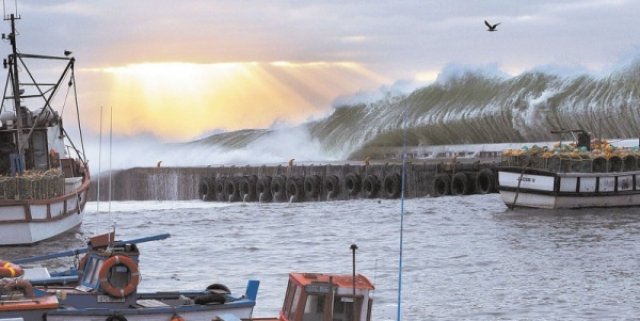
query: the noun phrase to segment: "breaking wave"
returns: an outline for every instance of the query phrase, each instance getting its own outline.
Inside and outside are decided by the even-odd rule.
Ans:
[[[512,77],[491,68],[480,70],[468,68],[462,71],[445,67],[436,82],[404,93],[393,86],[386,88],[375,94],[357,93],[352,96],[337,99],[332,113],[325,118],[288,128],[252,129],[216,134],[190,143],[173,145],[170,154],[167,148],[160,148],[157,153],[147,153],[149,157],[165,160],[167,165],[188,166],[200,164],[245,164],[284,162],[294,157],[299,161],[315,161],[361,159],[372,148],[403,146],[403,139],[408,146],[420,146],[553,141],[559,138],[551,133],[552,129],[584,129],[599,137],[616,138],[637,138],[640,134],[640,59],[602,77],[576,72],[565,75],[541,67]]]

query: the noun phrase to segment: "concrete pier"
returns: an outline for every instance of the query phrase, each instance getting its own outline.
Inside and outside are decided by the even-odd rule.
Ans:
[[[201,199],[205,201],[230,202],[242,201],[249,202],[300,202],[373,198],[384,199],[399,198],[401,194],[403,165],[398,163],[354,164],[327,164],[255,166],[186,167],[133,168],[112,173],[111,200],[184,200]],[[404,197],[411,198],[431,196],[495,193],[496,179],[494,164],[475,161],[460,162],[456,161],[438,162],[414,162],[405,164]],[[109,200],[109,178],[103,174],[100,181],[100,198],[104,201]],[[97,199],[97,178],[94,178],[94,185],[91,190],[91,200]]]

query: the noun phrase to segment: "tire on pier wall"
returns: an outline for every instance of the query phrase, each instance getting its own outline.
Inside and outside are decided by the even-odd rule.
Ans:
[[[304,192],[306,200],[318,200],[318,196],[319,196],[322,190],[322,178],[318,175],[309,175],[304,178]]]
[[[385,197],[394,199],[400,197],[402,190],[402,180],[400,174],[395,173],[385,176],[383,184]]]
[[[627,155],[622,158],[624,168],[622,169],[625,171],[633,171],[637,170],[637,158],[633,155]]]
[[[324,185],[324,189],[326,192],[326,200],[330,200],[335,199],[338,197],[340,190],[339,180],[338,176],[334,175],[330,175],[325,177]]]
[[[304,178],[300,176],[292,176],[287,180],[286,185],[286,191],[287,199],[291,202],[303,202],[305,198],[304,182]]]
[[[215,188],[214,190],[215,196],[216,194],[215,200],[220,201],[226,202],[227,200],[225,194],[226,196],[224,189],[226,177],[222,176],[216,179],[214,183]]]
[[[287,201],[286,192],[286,177],[282,175],[278,175],[278,176],[273,177],[271,183],[271,193],[273,197],[273,201],[278,202],[285,202]]]
[[[267,202],[271,202],[273,198],[271,191],[271,184],[272,180],[271,176],[261,176],[258,180],[256,184],[256,192],[258,199],[259,202],[262,203]]]
[[[241,200],[245,202],[252,202],[257,200],[256,184],[257,180],[257,175],[247,175],[242,178],[239,183],[239,192]]]
[[[226,201],[231,202],[236,202],[241,200],[238,185],[238,179],[235,177],[227,177],[224,182],[224,193],[226,197]]]
[[[454,174],[451,180],[451,195],[469,195],[472,191],[471,185],[471,181],[469,177],[466,173],[462,172],[457,172],[459,173]]]
[[[354,197],[358,195],[360,193],[362,186],[361,176],[355,173],[348,173],[345,177],[344,183],[344,187],[345,189],[348,193],[350,197]]]
[[[370,174],[365,177],[363,184],[363,190],[365,197],[370,199],[378,196],[378,193],[380,189],[380,181],[376,175]]]
[[[214,200],[209,198],[209,195],[215,195],[213,192],[214,187],[212,183],[212,179],[207,177],[202,177],[200,180],[198,187],[198,196],[200,200],[206,201],[210,201]]]
[[[449,175],[447,174],[439,174],[435,176],[433,183],[433,196],[437,197],[447,195],[449,195],[451,191],[451,179]]]
[[[621,158],[618,156],[614,156],[608,159],[608,171],[611,172],[618,172],[622,171],[623,165],[622,158]]]
[[[495,192],[496,184],[495,173],[491,169],[487,168],[482,168],[478,173],[476,180],[475,189],[478,194],[486,194]]]
[[[592,160],[592,172],[606,172],[607,170],[607,162],[606,158],[602,157],[597,157]]]

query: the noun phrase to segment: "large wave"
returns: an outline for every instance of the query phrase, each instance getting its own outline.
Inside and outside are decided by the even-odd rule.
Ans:
[[[553,141],[559,138],[550,132],[554,129],[583,129],[601,137],[632,138],[640,136],[640,60],[603,76],[596,76],[585,73],[565,75],[537,69],[512,77],[501,73],[470,69],[453,72],[445,68],[436,82],[406,93],[395,90],[387,90],[371,99],[359,94],[353,97],[363,97],[361,103],[353,99],[339,99],[343,104],[337,105],[328,117],[289,128],[246,130],[217,134],[182,146],[198,150],[198,146],[216,147],[217,157],[209,153],[207,163],[225,164],[230,162],[263,163],[267,161],[285,161],[290,158],[306,161],[325,160],[360,159],[372,148],[403,146],[426,146],[437,145]]]

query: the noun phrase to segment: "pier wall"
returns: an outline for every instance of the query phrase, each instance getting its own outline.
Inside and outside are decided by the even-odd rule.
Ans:
[[[206,201],[287,202],[342,200],[368,198],[400,198],[402,164],[353,164],[250,166],[182,167],[135,168],[113,172],[109,175],[101,175],[98,188],[98,178],[94,176],[90,196],[90,200],[96,200],[99,192],[101,201],[111,200],[186,200],[201,199]],[[466,163],[457,162],[419,163],[405,163],[404,197],[410,198],[456,194],[490,193],[495,192],[496,180],[495,171],[492,164],[477,161]],[[109,182],[112,186],[109,197]]]

